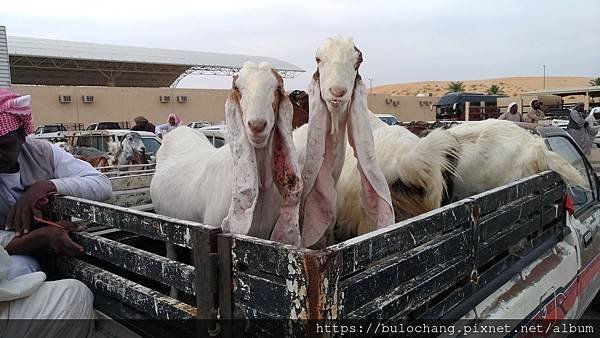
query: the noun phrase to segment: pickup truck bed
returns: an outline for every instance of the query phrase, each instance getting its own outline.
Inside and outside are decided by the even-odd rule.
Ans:
[[[98,309],[117,318],[137,318],[188,319],[196,317],[213,320],[208,327],[216,330],[217,312],[221,320],[271,318],[326,319],[400,319],[410,322],[426,319],[461,318],[500,286],[520,272],[520,267],[526,266],[561,241],[569,231],[565,221],[564,202],[566,187],[558,175],[548,171],[466,199],[394,225],[321,250],[301,249],[251,237],[221,233],[220,229],[109,204],[59,196],[51,202],[54,215],[77,217],[84,221],[121,229],[100,236],[90,233],[75,234],[77,241],[85,247],[86,257],[55,260],[56,274],[81,279],[97,294],[96,305]],[[165,258],[163,241],[191,249],[193,261],[177,262]],[[244,330],[250,335],[277,334],[282,327],[267,321],[253,321]],[[190,295],[181,302],[167,296],[170,285]],[[139,198],[139,184],[125,185],[114,178],[114,186],[126,186]],[[304,332],[305,327],[293,325],[290,329]],[[115,313],[114,301],[124,305]],[[117,193],[123,201],[125,193]],[[135,178],[138,183],[145,179]]]

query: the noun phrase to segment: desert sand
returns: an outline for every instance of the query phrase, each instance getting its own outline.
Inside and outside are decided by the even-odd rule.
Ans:
[[[448,91],[447,86],[452,81],[462,81],[466,92],[478,92],[485,93],[490,86],[495,84],[501,87],[505,95],[514,96],[518,95],[523,92],[538,90],[543,89],[543,77],[507,77],[493,79],[471,80],[431,81],[404,83],[385,85],[373,87],[373,93],[400,95],[414,96],[420,93],[430,93],[434,96],[442,96]],[[590,77],[546,77],[546,89],[581,87],[589,86]]]

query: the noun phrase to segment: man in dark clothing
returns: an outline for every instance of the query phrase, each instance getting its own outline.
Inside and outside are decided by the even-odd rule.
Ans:
[[[155,131],[155,125],[149,122],[146,118],[142,116],[139,116],[134,119],[135,125],[129,130],[136,131],[146,131],[154,133]]]

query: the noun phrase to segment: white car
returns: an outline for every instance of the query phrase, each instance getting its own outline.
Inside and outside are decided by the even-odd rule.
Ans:
[[[33,138],[46,140],[54,143],[61,141],[65,141],[64,133],[68,130],[63,124],[45,124],[37,127],[32,136]]]
[[[188,123],[187,126],[193,129],[199,129],[205,127],[210,126],[210,123],[206,121],[196,121],[194,122]]]
[[[564,119],[552,119],[551,121],[551,125],[554,127],[556,127],[566,130],[567,126],[569,121]]]
[[[227,143],[226,138],[227,133],[226,132],[226,125],[215,125],[213,126],[208,126],[196,129],[198,131],[204,134],[209,140],[215,148],[219,148]]]

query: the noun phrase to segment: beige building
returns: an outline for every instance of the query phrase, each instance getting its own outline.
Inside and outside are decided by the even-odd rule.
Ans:
[[[439,97],[427,96],[402,96],[382,94],[369,94],[368,99],[368,108],[375,113],[390,114],[397,117],[399,121],[434,121],[436,118],[434,104],[438,103]]]
[[[19,94],[33,96],[31,105],[36,124],[53,123],[57,122],[68,123],[82,123],[86,125],[93,122],[108,121],[132,121],[136,116],[143,115],[155,124],[167,123],[168,113],[175,112],[186,122],[201,120],[214,121],[224,121],[224,104],[229,91],[225,90],[159,88],[104,87],[12,85],[12,89]]]
[[[224,105],[230,90],[218,89],[143,88],[129,87],[57,86],[29,85],[11,85],[12,89],[19,94],[32,96],[32,108],[36,125],[47,123],[82,123],[86,125],[93,122],[108,121],[132,121],[136,116],[143,115],[155,124],[166,123],[169,112],[176,112],[185,122],[198,121],[208,121],[215,122],[224,120]],[[368,100],[369,109],[376,113],[394,114],[400,121],[427,120],[435,120],[435,112],[431,106],[437,102],[437,97],[419,97],[370,94]]]

